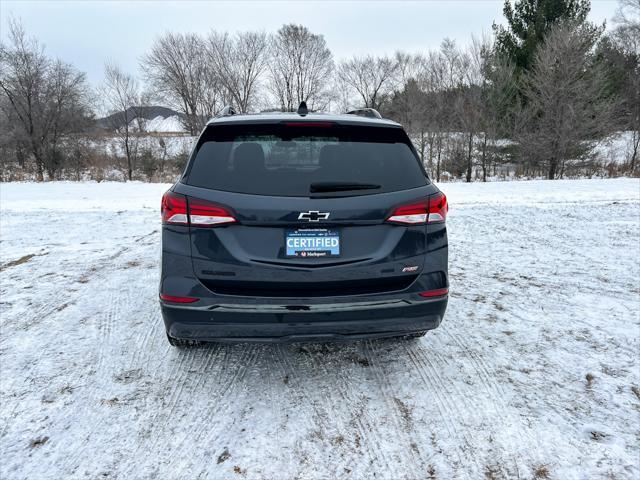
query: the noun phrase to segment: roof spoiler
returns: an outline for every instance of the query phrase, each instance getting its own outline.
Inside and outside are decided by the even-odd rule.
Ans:
[[[375,109],[371,108],[363,108],[361,109],[357,109],[346,112],[346,114],[360,116],[370,118],[381,119],[383,118],[379,112]]]
[[[215,116],[218,117],[222,117],[234,115],[237,113],[231,105],[227,105],[223,107],[223,109]]]

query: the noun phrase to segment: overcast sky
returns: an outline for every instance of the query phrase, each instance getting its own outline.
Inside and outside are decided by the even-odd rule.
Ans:
[[[323,34],[336,60],[354,54],[375,53],[391,53],[396,50],[415,51],[436,48],[446,36],[462,44],[467,43],[472,34],[490,33],[493,21],[502,22],[502,0],[360,1],[345,2],[331,1],[317,2],[255,1],[251,2],[157,1],[58,1],[0,0],[0,28],[5,39],[8,17],[19,18],[29,33],[36,36],[45,46],[48,53],[73,64],[88,75],[90,82],[96,86],[102,81],[104,61],[111,58],[131,73],[137,73],[139,59],[149,48],[155,37],[166,31],[206,33],[212,29],[221,31],[254,30],[275,31],[284,23],[301,23],[316,33]],[[598,23],[611,19],[617,7],[616,0],[592,0],[591,20]]]

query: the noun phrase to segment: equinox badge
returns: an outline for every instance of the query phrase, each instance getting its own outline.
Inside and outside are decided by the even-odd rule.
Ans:
[[[298,217],[298,220],[307,220],[310,222],[317,222],[321,220],[327,220],[331,214],[328,212],[310,211],[308,212],[301,212]]]

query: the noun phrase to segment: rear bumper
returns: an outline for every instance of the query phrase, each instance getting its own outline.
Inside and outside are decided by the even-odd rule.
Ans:
[[[361,301],[350,303],[329,303],[297,303],[288,298],[286,304],[257,304],[258,299],[254,299],[251,305],[215,303],[210,305],[196,306],[177,305],[161,302],[161,309],[167,333],[174,338],[210,341],[279,342],[352,340],[398,336],[433,329],[439,326],[447,306],[447,297],[415,300],[416,295],[407,295],[392,299]]]

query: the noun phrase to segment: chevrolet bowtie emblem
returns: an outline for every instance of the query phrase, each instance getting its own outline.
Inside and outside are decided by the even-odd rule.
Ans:
[[[308,212],[301,212],[298,217],[298,220],[307,220],[310,222],[317,222],[321,220],[327,220],[331,214],[328,212],[310,211]]]

